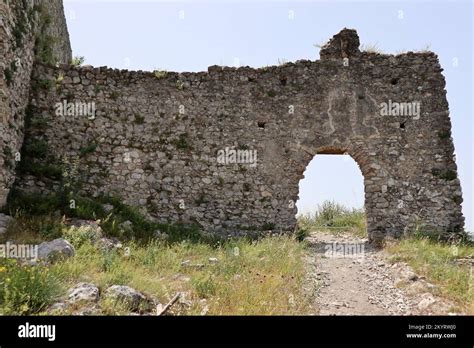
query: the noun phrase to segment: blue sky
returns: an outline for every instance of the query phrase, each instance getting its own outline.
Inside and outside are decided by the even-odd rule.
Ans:
[[[428,47],[438,54],[446,79],[458,168],[464,197],[463,210],[468,230],[473,231],[473,132],[473,72],[472,68],[473,8],[472,1],[324,1],[200,1],[63,0],[74,54],[84,56],[87,64],[135,70],[202,71],[213,65],[248,65],[254,67],[278,64],[278,60],[319,59],[319,49],[313,45],[324,42],[345,27],[357,29],[362,44],[375,45],[384,52],[389,53],[405,50],[419,50]],[[320,155],[315,157],[306,170],[304,179],[300,184],[299,212],[310,211],[326,199],[333,199],[348,206],[363,207],[363,177],[352,158]]]

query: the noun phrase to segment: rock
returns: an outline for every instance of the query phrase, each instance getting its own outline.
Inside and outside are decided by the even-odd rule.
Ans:
[[[211,263],[217,263],[219,260],[216,258],[215,258],[212,257],[207,260]]]
[[[73,246],[69,242],[62,238],[59,238],[49,242],[45,242],[41,243],[38,247],[38,258],[43,259],[49,261],[53,261],[58,259],[62,259],[71,257],[75,255],[75,250]]]
[[[96,245],[99,248],[103,250],[107,250],[108,251],[114,249],[118,249],[122,248],[122,243],[116,238],[108,238],[104,237],[97,240]]]
[[[205,315],[209,312],[209,307],[206,299],[201,299],[199,302],[201,306],[202,309],[201,310],[200,315],[204,316]]]
[[[130,287],[121,285],[113,285],[105,290],[105,297],[120,301],[124,303],[128,306],[131,311],[138,311],[142,310],[149,311],[153,306],[153,302],[140,292]]]
[[[91,305],[93,306],[89,306],[81,308],[80,309],[73,312],[72,315],[77,316],[97,315],[98,315],[102,314],[97,306],[98,305]]]
[[[418,277],[414,272],[410,270],[406,270],[403,274],[403,276],[406,280],[410,281],[414,281],[418,279]]]
[[[179,273],[176,274],[172,276],[172,279],[175,280],[184,282],[188,282],[192,279],[191,278],[183,274]]]
[[[190,260],[186,260],[182,262],[181,265],[183,267],[195,268],[200,269],[204,268],[205,265],[200,263],[198,264],[191,264],[191,262]]]
[[[60,314],[64,312],[69,308],[69,304],[64,302],[58,302],[53,304],[45,311],[49,314]]]
[[[131,232],[133,229],[133,223],[131,221],[127,220],[128,221],[125,221],[120,224],[119,223],[119,228],[123,231],[127,232]]]
[[[158,230],[154,232],[155,238],[161,240],[166,240],[170,237],[169,236],[167,233],[162,232]]]
[[[425,310],[437,301],[435,299],[430,293],[426,293],[422,295],[422,299],[418,304],[418,306],[417,306],[419,310]]]
[[[72,219],[70,222],[70,227],[68,231],[68,234],[74,235],[75,233],[88,236],[88,239],[93,242],[97,240],[103,236],[103,231],[98,222],[90,220]]]
[[[418,277],[415,273],[415,272],[410,271],[406,271],[404,275],[407,280],[414,281],[418,279]]]
[[[70,303],[83,302],[95,302],[99,300],[99,289],[95,285],[88,283],[79,283],[68,291],[68,300]]]
[[[102,206],[106,214],[107,212],[107,214],[110,213],[114,208],[114,206],[110,204],[103,204]]]
[[[0,213],[0,235],[6,232],[8,225],[12,222],[13,218],[11,216]]]
[[[101,233],[102,233],[102,230],[98,222],[93,220],[73,219],[71,219],[69,223],[69,225],[77,227],[84,227],[92,229]]]

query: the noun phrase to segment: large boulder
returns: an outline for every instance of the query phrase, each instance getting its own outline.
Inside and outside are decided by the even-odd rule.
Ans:
[[[99,289],[95,285],[88,283],[77,283],[73,288],[69,289],[68,294],[68,303],[87,302],[95,302],[99,300]]]
[[[105,298],[107,298],[122,302],[132,311],[148,311],[152,309],[153,305],[153,301],[140,292],[128,286],[120,285],[113,285],[106,289],[105,294]]]
[[[8,226],[11,222],[13,219],[11,216],[0,213],[0,235],[6,232]]]
[[[54,261],[58,259],[63,259],[71,257],[75,255],[75,250],[73,246],[66,240],[62,238],[60,238],[47,242],[41,243],[38,247],[38,259],[49,261]]]

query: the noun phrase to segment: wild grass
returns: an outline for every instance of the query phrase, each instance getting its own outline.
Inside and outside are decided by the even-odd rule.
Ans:
[[[46,268],[42,266],[25,266],[15,262],[0,264],[0,314],[42,314],[53,303],[66,296],[67,289],[79,282],[90,282],[99,287],[102,293],[110,285],[128,285],[166,304],[177,292],[185,294],[187,306],[181,308],[178,314],[207,314],[230,315],[310,314],[310,297],[302,290],[305,277],[305,244],[298,241],[292,236],[272,236],[253,241],[247,238],[223,240],[204,234],[195,227],[157,223],[147,220],[138,210],[124,204],[118,198],[102,197],[95,200],[77,196],[75,209],[64,208],[64,198],[59,195],[43,196],[27,195],[16,192],[9,200],[8,212],[16,217],[2,237],[3,242],[13,240],[17,243],[37,244],[43,241],[61,237],[66,239],[76,248],[76,256],[54,263]],[[105,236],[120,238],[124,247],[105,251],[93,243],[101,236],[90,226],[68,226],[71,218],[95,220]],[[127,314],[127,309],[102,299],[99,304],[101,314],[114,315]],[[119,225],[125,221],[131,222],[131,228],[123,231]],[[7,282],[7,278],[16,280],[14,288]],[[112,208],[106,212],[102,204],[109,204]],[[168,237],[162,241],[161,237],[165,232]]]
[[[184,242],[170,245],[155,241],[143,247],[132,243],[125,246],[129,248],[129,254],[122,251],[103,252],[88,244],[83,244],[78,250],[76,257],[53,266],[51,272],[64,282],[71,284],[80,281],[87,281],[95,283],[102,289],[114,284],[127,285],[154,296],[164,303],[168,302],[177,292],[184,292],[191,305],[184,314],[199,314],[203,311],[202,300],[206,300],[207,314],[225,315],[278,314],[306,314],[309,306],[302,289],[305,273],[303,261],[304,247],[292,238],[279,236],[266,238],[256,242],[239,240],[231,241],[214,248],[206,244]],[[218,262],[210,262],[208,258],[216,258]]]
[[[99,249],[88,240],[86,235],[71,240],[76,247],[76,256],[53,264],[47,268],[42,266],[22,266],[15,262],[2,263],[0,267],[0,314],[42,314],[49,305],[66,296],[66,290],[79,282],[89,282],[97,285],[102,293],[110,285],[127,285],[154,297],[165,304],[178,292],[184,294],[188,305],[175,314],[197,315],[201,314],[230,315],[269,315],[310,314],[310,296],[304,292],[305,266],[303,259],[306,247],[290,236],[274,236],[255,241],[240,239],[226,242],[217,246],[187,241],[171,244],[155,240],[143,245],[132,241],[124,244],[124,248],[107,251]],[[126,309],[104,300],[99,303],[102,314],[113,315],[127,314]]]
[[[460,309],[464,310],[469,314],[474,314],[474,280],[473,275],[474,245],[468,242],[453,244],[437,241],[431,239],[426,237],[419,237],[413,236],[390,244],[386,248],[393,262],[403,261],[412,267],[416,273],[425,277],[430,282],[438,286],[435,289],[436,293],[453,301],[458,305]]]
[[[366,236],[366,221],[364,209],[350,209],[333,201],[325,201],[312,213],[303,214],[298,217],[298,225],[301,230],[309,232],[316,230],[330,231],[334,233],[345,233],[349,232],[360,237]]]
[[[154,238],[157,232],[168,234],[168,241],[173,242],[188,239],[194,241],[204,241],[212,244],[218,241],[212,236],[202,233],[197,225],[193,225],[158,223],[149,220],[135,208],[125,204],[115,197],[100,197],[95,200],[78,195],[72,196],[65,192],[48,195],[42,195],[18,192],[11,193],[6,212],[16,217],[15,222],[8,229],[3,238],[20,237],[24,242],[27,238],[48,240],[58,238],[61,234],[56,228],[65,222],[66,218],[76,218],[88,220],[97,220],[106,235],[110,237],[115,237],[125,240],[133,240],[145,242]],[[132,228],[124,229],[119,226],[126,221],[132,222]],[[114,207],[109,213],[104,210],[103,204],[109,204]],[[75,201],[75,209],[70,208],[69,202],[73,197]],[[43,220],[45,227],[41,227]],[[55,229],[48,233],[48,229]],[[38,232],[38,223],[40,226]]]
[[[369,44],[363,44],[360,46],[360,50],[365,52],[372,53],[376,53],[380,54],[384,52],[379,48],[377,43],[373,44],[371,43],[367,43]]]
[[[16,260],[1,258],[0,261],[0,314],[5,315],[26,315],[38,313],[46,309],[46,307],[57,299],[63,290],[61,282],[47,267],[39,265],[35,267],[19,264]]]

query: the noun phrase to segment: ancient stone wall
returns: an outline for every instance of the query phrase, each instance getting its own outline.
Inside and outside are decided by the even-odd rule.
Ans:
[[[461,209],[462,196],[455,162],[444,77],[437,56],[432,52],[395,55],[360,52],[358,35],[352,30],[343,30],[322,49],[320,61],[303,61],[258,69],[211,66],[207,72],[189,73],[126,71],[106,68],[36,65],[26,149],[43,149],[30,159],[34,169],[21,173],[17,187],[31,191],[47,191],[58,187],[58,172],[54,167],[62,162],[75,163],[82,183],[82,193],[93,196],[105,194],[121,197],[126,203],[139,207],[151,217],[163,222],[199,223],[206,230],[224,235],[264,230],[289,231],[294,229],[299,183],[308,164],[316,154],[350,154],[359,165],[364,178],[369,237],[374,241],[388,235],[397,236],[421,223],[426,230],[459,231],[464,227]]]
[[[15,169],[23,140],[24,120],[26,108],[29,102],[30,78],[35,58],[52,64],[59,63],[69,63],[71,59],[71,50],[61,0],[0,0],[0,7],[0,135],[0,208],[4,206],[9,190],[15,179]]]

